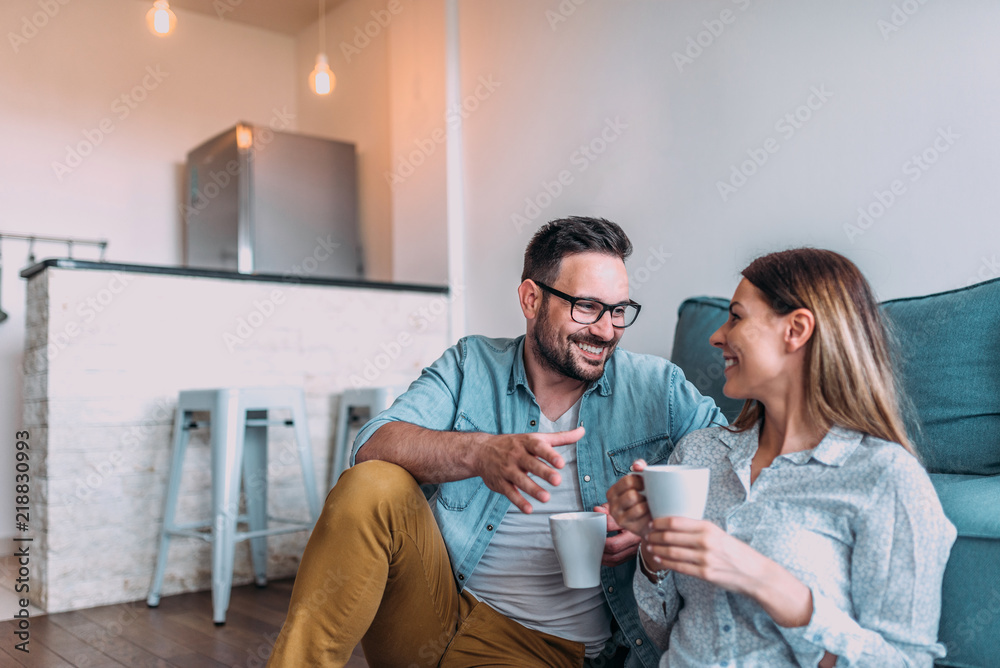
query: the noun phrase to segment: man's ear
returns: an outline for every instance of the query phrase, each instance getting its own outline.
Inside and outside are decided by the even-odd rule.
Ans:
[[[799,308],[785,316],[786,322],[785,336],[786,350],[790,353],[795,352],[802,348],[810,340],[815,328],[815,316],[811,311],[805,308]]]
[[[541,289],[530,279],[525,279],[518,287],[519,302],[523,313],[526,319],[531,320],[535,318],[540,310],[542,299]]]

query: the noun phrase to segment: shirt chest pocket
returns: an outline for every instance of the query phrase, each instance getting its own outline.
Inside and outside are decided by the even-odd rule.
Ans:
[[[485,484],[479,476],[467,479],[439,484],[437,492],[437,502],[449,510],[464,510],[476,495],[482,491],[487,491]],[[460,412],[454,423],[453,431],[460,432],[483,432],[488,431],[480,427],[464,412]]]
[[[833,511],[789,502],[775,502],[765,506],[760,520],[754,530],[749,545],[758,551],[796,573],[818,573],[823,570],[825,575],[832,575],[834,571],[846,571],[850,562],[850,554],[853,538],[848,517]]]
[[[608,456],[616,473],[620,476],[628,473],[633,462],[638,459],[644,459],[648,465],[665,463],[673,449],[673,443],[665,433],[637,441],[608,452]]]

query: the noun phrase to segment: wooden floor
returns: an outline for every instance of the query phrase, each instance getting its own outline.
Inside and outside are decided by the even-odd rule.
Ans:
[[[230,667],[259,668],[265,665],[275,638],[284,620],[292,587],[292,580],[270,582],[263,590],[251,585],[234,588],[226,624],[217,628],[213,623],[210,591],[162,598],[159,608],[148,608],[142,601],[30,618],[28,654],[15,649],[17,620],[0,620],[0,666],[52,668],[173,667],[187,668]],[[348,668],[368,668],[359,645],[348,663]]]

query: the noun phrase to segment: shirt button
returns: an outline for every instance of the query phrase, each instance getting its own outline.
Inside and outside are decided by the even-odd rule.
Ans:
[[[493,531],[494,527],[492,524],[490,524],[486,527],[488,531]]]
[[[463,574],[459,574],[458,577],[459,580],[464,580],[464,576]]]
[[[536,420],[531,420],[530,423],[531,426],[536,426]]]
[[[643,642],[641,638],[639,638],[635,640],[635,644],[638,646],[640,646],[644,643]]]
[[[589,475],[585,475],[584,477],[584,481],[586,482],[590,482],[591,478],[591,476]]]
[[[731,626],[727,624],[725,625],[724,625],[722,629],[724,632],[728,632],[731,630]]]
[[[614,586],[609,586],[608,588],[608,592],[611,593],[615,592],[614,591]]]

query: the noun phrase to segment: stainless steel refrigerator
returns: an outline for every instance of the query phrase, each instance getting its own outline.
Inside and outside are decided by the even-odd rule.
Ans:
[[[191,267],[232,270],[248,274],[270,274],[357,279],[364,276],[358,230],[356,156],[353,144],[241,123],[188,152],[185,212],[185,263]]]

